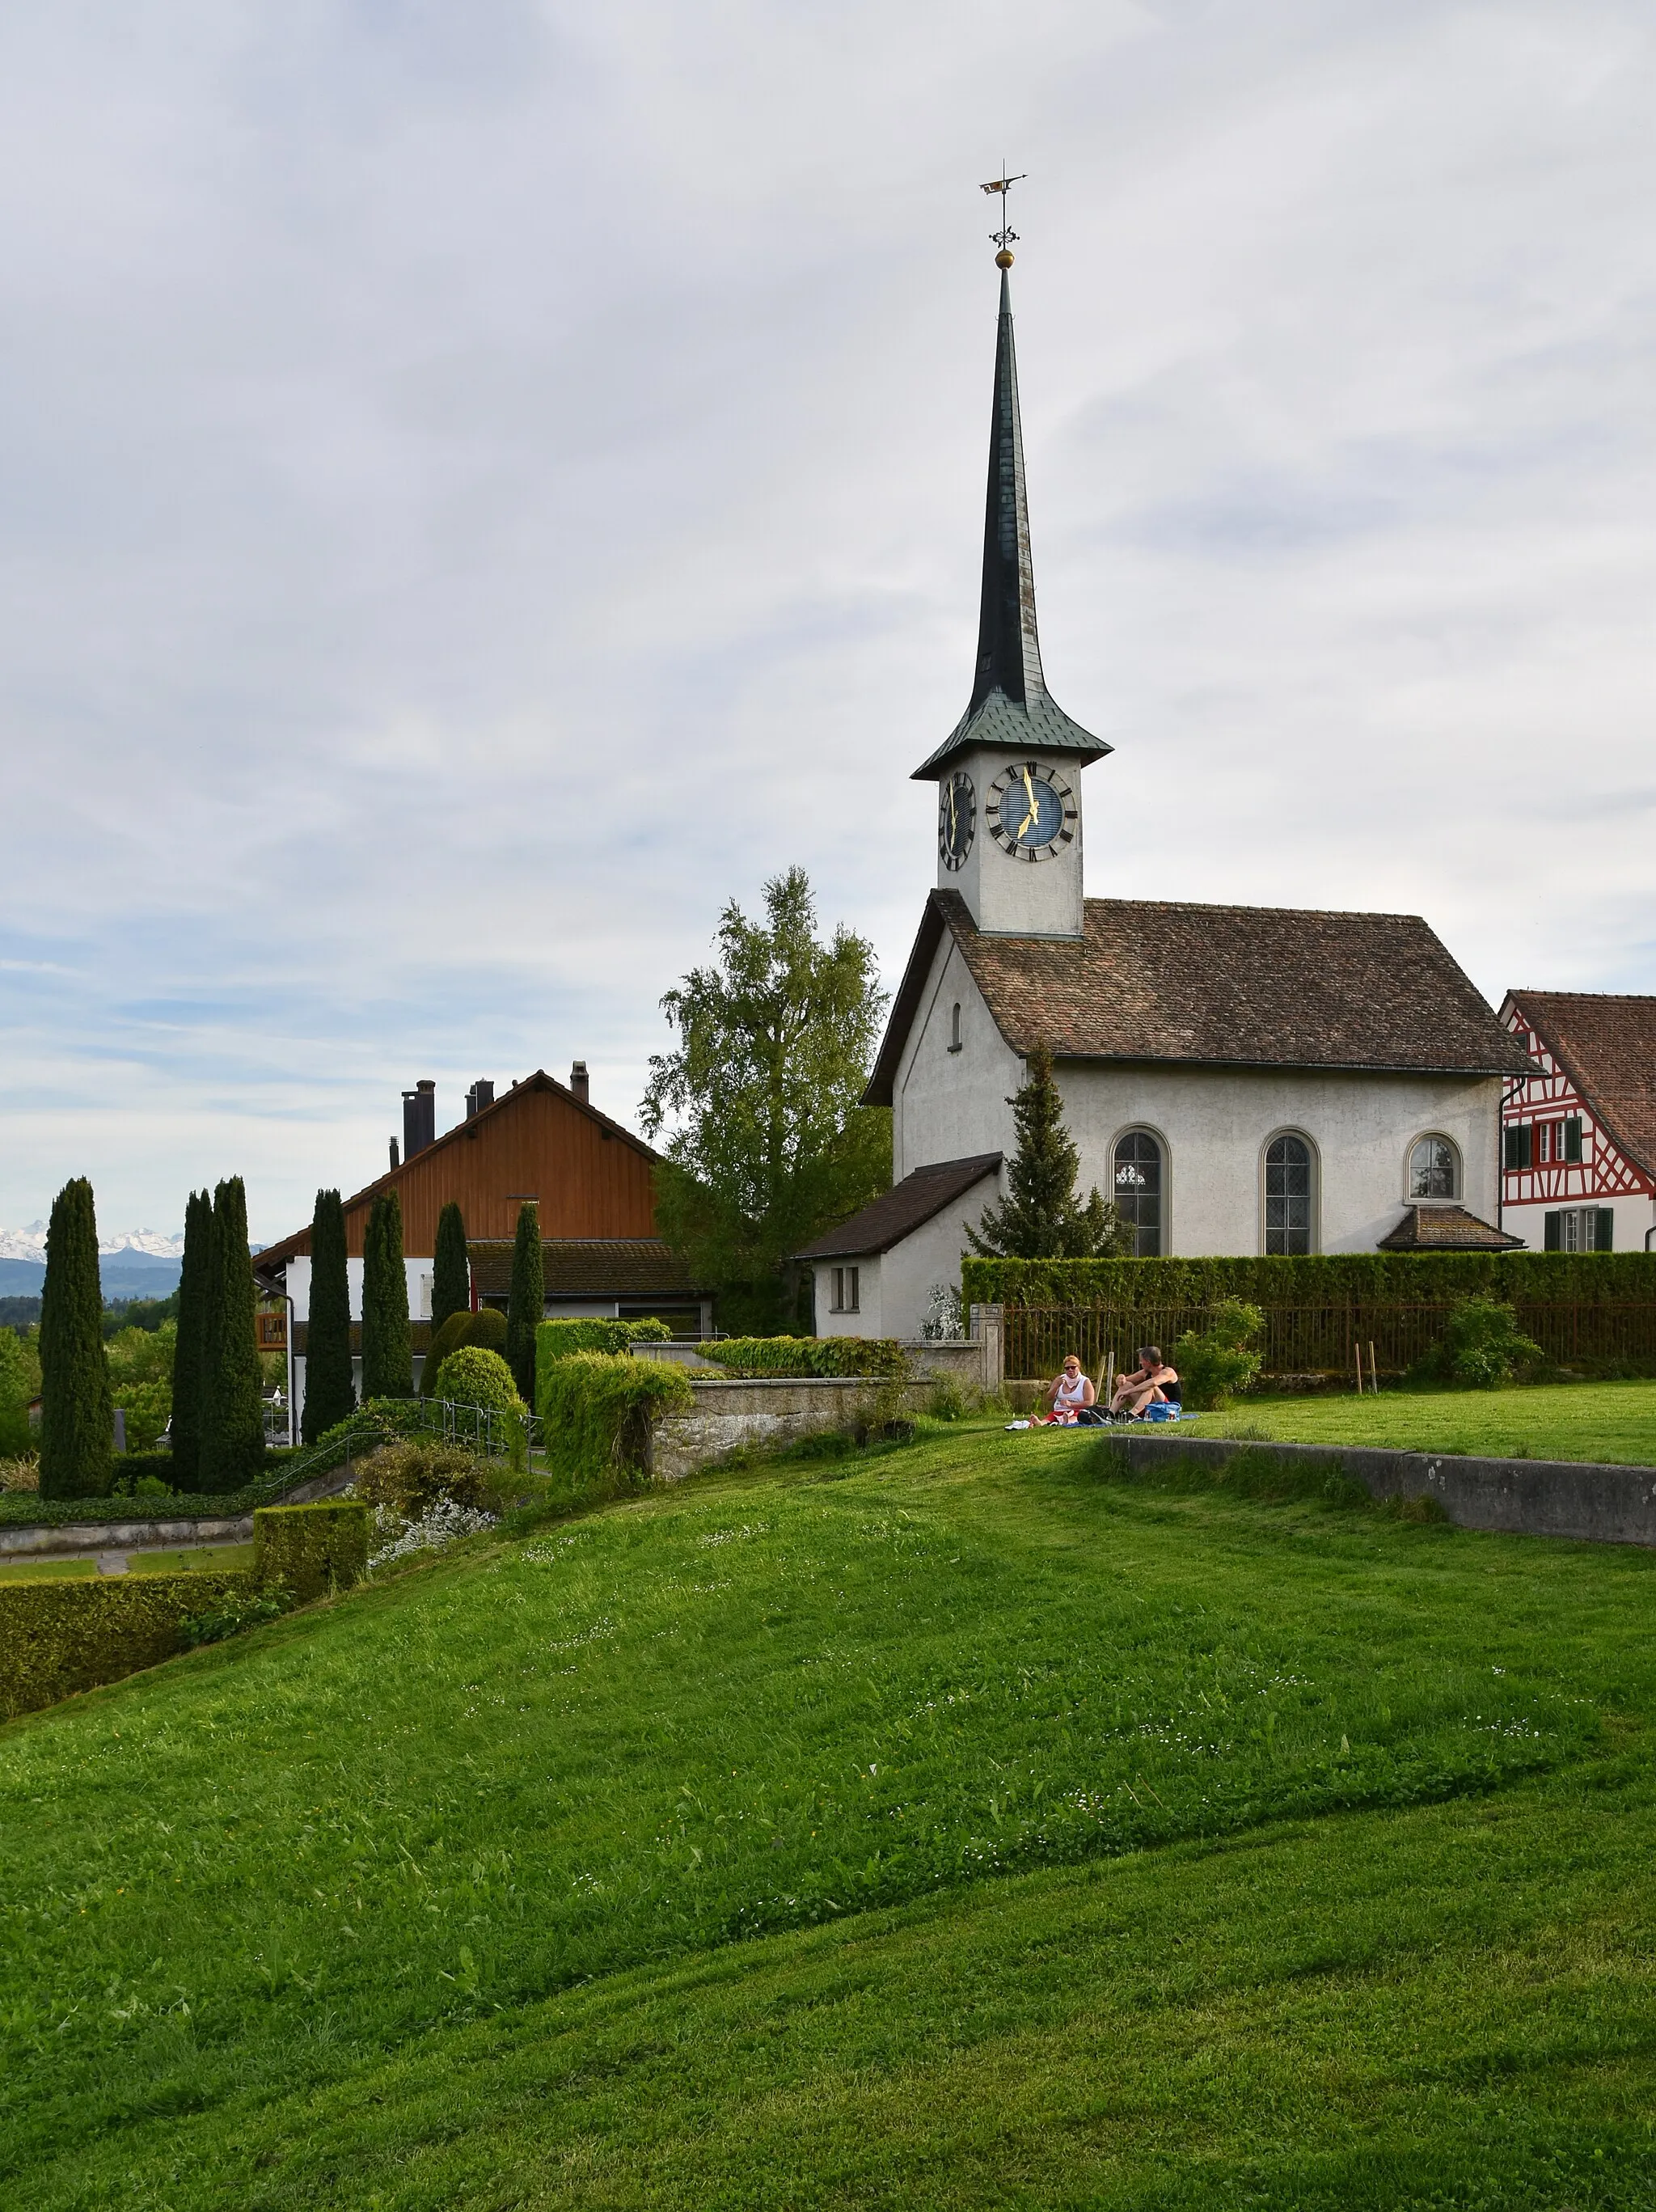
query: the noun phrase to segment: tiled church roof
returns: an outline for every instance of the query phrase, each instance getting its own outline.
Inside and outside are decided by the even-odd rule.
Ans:
[[[1656,996],[1513,990],[1507,1000],[1524,1016],[1626,1158],[1648,1175],[1656,1174]]]
[[[1524,1241],[1491,1225],[1460,1206],[1419,1204],[1410,1206],[1394,1229],[1379,1241],[1377,1249],[1386,1251],[1504,1250],[1520,1248]]]
[[[1527,1057],[1427,924],[1419,916],[1113,900],[1086,900],[1084,938],[1076,940],[984,934],[977,929],[959,892],[932,892],[866,1094],[867,1103],[889,1104],[898,1063],[943,933],[951,933],[1006,1042],[1021,1055],[1042,1046],[1059,1058],[1515,1076],[1529,1066]]]

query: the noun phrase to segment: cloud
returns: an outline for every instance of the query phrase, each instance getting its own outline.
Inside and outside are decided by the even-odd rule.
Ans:
[[[93,1173],[103,1215],[177,1224],[188,1187],[244,1171],[258,1237],[292,1227],[318,1186],[376,1173],[405,1083],[433,1074],[446,1119],[471,1078],[590,1060],[598,1103],[626,1116],[662,1033],[656,1000],[707,947],[721,902],[795,860],[898,972],[932,867],[931,795],[907,780],[964,703],[973,643],[994,297],[980,177],[1024,168],[1015,283],[1044,649],[1057,696],[1119,749],[1086,780],[1093,891],[1422,910],[1492,996],[1509,982],[1656,988],[1649,861],[1656,298],[1648,235],[1653,28],[1632,3],[1056,5],[992,7],[483,4],[464,11],[176,4],[115,21],[59,10],[0,21],[0,300],[10,402],[0,431],[0,726],[8,831],[0,888],[0,1220],[34,1218],[69,1173]]]

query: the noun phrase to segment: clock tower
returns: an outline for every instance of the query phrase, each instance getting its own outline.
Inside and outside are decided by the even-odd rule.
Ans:
[[[1084,933],[1080,771],[1113,750],[1070,719],[1045,687],[1038,640],[1009,277],[1013,258],[1004,244],[997,258],[1002,274],[989,460],[978,657],[968,708],[946,741],[913,775],[938,785],[938,885],[961,892],[977,927],[985,933],[1080,939]]]

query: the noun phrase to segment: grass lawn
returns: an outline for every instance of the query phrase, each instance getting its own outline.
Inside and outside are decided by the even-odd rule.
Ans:
[[[1429,1451],[1464,1451],[1476,1455],[1534,1457],[1656,1466],[1656,1381],[1612,1383],[1535,1386],[1493,1391],[1381,1392],[1379,1395],[1249,1399],[1225,1413],[1201,1415],[1196,1433],[1224,1436],[1241,1431],[1286,1441],[1381,1446]]]
[[[850,1462],[710,1478],[312,1610],[1,1731],[0,2042],[8,2095],[0,2196],[8,2207],[927,2206],[1647,2206],[1656,2203],[1656,1920],[1646,1875],[1656,1797],[1643,1747],[1656,1697],[1650,1554],[1404,1526],[1371,1513],[1166,1494],[1102,1479],[1107,1439],[963,1427]]]
[[[255,1547],[251,1543],[149,1552],[126,1552],[128,1571],[133,1574],[251,1569]],[[0,1565],[0,1582],[70,1578],[96,1578],[100,1573],[95,1552],[78,1556],[33,1559],[27,1557]],[[121,1551],[120,1546],[109,1546],[108,1550]]]

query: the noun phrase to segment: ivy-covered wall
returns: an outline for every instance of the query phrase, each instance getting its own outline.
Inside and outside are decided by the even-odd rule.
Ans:
[[[1034,1261],[966,1258],[961,1265],[964,1303],[1071,1308],[1117,1307],[1133,1310],[1199,1304],[1233,1296],[1266,1307],[1311,1307],[1351,1304],[1434,1304],[1479,1291],[1516,1303],[1656,1301],[1656,1253],[1350,1254],[1286,1257],[1208,1257],[1077,1261]]]

